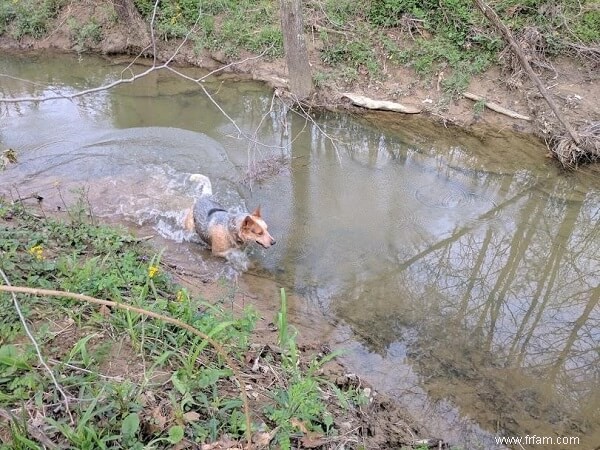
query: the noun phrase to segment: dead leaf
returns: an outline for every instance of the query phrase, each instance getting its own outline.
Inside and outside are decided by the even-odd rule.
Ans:
[[[302,445],[302,448],[318,448],[323,446],[326,442],[322,434],[312,432],[302,437],[300,441]]]
[[[309,433],[309,431],[305,424],[303,422],[296,418],[291,418],[290,422],[292,426],[298,428],[301,432],[305,434]]]
[[[200,448],[203,450],[239,450],[243,448],[238,442],[232,440],[225,436],[219,441],[207,444],[202,444]]]
[[[200,417],[200,413],[199,415],[198,413],[193,411],[190,411],[183,414],[183,418],[186,423],[198,421]]]
[[[171,421],[172,417],[172,409],[171,405],[167,402],[163,401],[163,402],[151,410],[150,419],[148,425],[149,430],[153,433],[165,431],[167,427],[167,424]]]
[[[105,317],[109,317],[111,314],[111,308],[106,305],[101,305],[99,309],[99,312],[101,316]]]
[[[184,450],[190,448],[194,448],[194,444],[191,442],[185,439],[177,443],[173,448],[172,446],[172,450]]]
[[[255,443],[258,448],[267,447],[270,443],[278,430],[279,426],[270,432],[259,432],[255,433],[252,439],[252,442]]]

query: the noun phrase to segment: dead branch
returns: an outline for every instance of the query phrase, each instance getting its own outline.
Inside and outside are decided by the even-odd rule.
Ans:
[[[557,118],[562,124],[570,136],[576,144],[580,144],[580,139],[569,123],[560,111],[540,79],[535,73],[521,49],[514,39],[511,32],[498,16],[492,8],[485,4],[483,0],[472,0],[484,15],[501,33],[519,59],[520,62],[529,77],[534,83],[554,113]]]
[[[252,434],[250,410],[248,400],[239,370],[237,366],[233,361],[224,347],[208,335],[192,326],[177,319],[162,315],[155,312],[136,307],[131,305],[107,300],[99,299],[90,296],[64,291],[4,285],[0,285],[0,291],[9,292],[13,294],[18,293],[49,297],[60,297],[72,299],[84,303],[90,303],[133,312],[171,324],[181,328],[207,341],[223,359],[233,373],[232,377],[236,380],[240,393],[240,397],[243,404],[246,422],[246,434],[249,448],[252,446]]]
[[[494,111],[510,117],[512,118],[525,120],[529,121],[532,119],[528,116],[522,115],[516,112],[506,108],[496,103],[488,101],[483,97],[469,92],[464,92],[463,95],[466,98],[478,102],[483,102],[486,107]]]
[[[384,110],[409,114],[417,114],[422,112],[421,109],[416,107],[403,105],[399,103],[383,100],[375,100],[358,94],[348,93],[343,93],[342,96],[350,99],[353,104],[359,106],[369,109],[378,110]]]

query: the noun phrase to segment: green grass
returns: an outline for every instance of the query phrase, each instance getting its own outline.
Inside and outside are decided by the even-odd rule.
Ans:
[[[283,47],[282,34],[279,26],[278,3],[267,0],[254,1],[250,0],[176,0],[168,2],[161,2],[157,10],[156,27],[161,38],[165,40],[185,37],[190,29],[196,30],[192,35],[197,47],[201,46],[213,50],[224,50],[228,56],[234,57],[244,50],[263,54],[269,57],[283,56]],[[151,0],[135,0],[135,4],[145,18],[149,20],[152,15],[155,1]]]
[[[320,58],[330,72],[328,77],[316,76],[322,88],[336,81],[351,84],[366,76],[371,80],[382,80],[389,65],[400,64],[410,66],[427,82],[432,81],[441,70],[455,78],[445,82],[445,92],[449,98],[458,95],[471,78],[498,61],[498,55],[505,45],[499,34],[469,0],[310,0],[304,4],[304,22],[310,39],[320,51]],[[154,20],[158,38],[167,41],[189,36],[198,55],[204,50],[220,51],[230,58],[240,57],[244,52],[263,53],[269,58],[283,57],[283,46],[278,3],[271,0],[174,0],[160,3]],[[568,0],[487,0],[488,5],[494,8],[516,35],[529,27],[534,27],[543,35],[545,56],[555,56],[574,51],[574,44],[597,48],[600,44],[600,0],[583,0],[575,2]],[[12,0],[0,3],[0,34],[8,32],[17,38],[28,35],[39,38],[49,33],[48,26],[61,7],[68,3],[64,0]],[[84,49],[86,42],[95,42],[102,38],[105,24],[92,21],[77,28],[73,35],[74,44]],[[155,0],[134,0],[135,6],[149,23],[153,13]]]
[[[165,321],[153,319],[139,313],[115,308],[104,308],[63,297],[46,297],[17,294],[17,298],[43,356],[52,368],[62,389],[68,396],[72,422],[61,394],[39,362],[32,343],[25,335],[10,293],[0,294],[0,409],[12,412],[11,420],[0,419],[0,447],[14,449],[38,449],[46,439],[62,448],[111,449],[171,448],[183,439],[198,444],[218,441],[225,436],[237,441],[243,441],[247,428],[238,376],[240,370],[248,370],[243,383],[255,391],[263,388],[249,380],[256,378],[245,362],[251,351],[252,334],[257,315],[250,309],[233,318],[232,313],[193,296],[173,282],[161,262],[161,255],[152,253],[124,230],[93,224],[87,216],[83,201],[73,207],[63,220],[40,217],[19,206],[0,201],[0,267],[13,285],[74,292],[137,307],[179,320],[192,326],[224,347],[233,365],[209,340]],[[265,353],[261,358],[277,374],[262,395],[267,400],[251,405],[252,434],[266,434],[281,448],[291,448],[306,430],[334,438],[338,432],[333,425],[330,401],[324,402],[323,393],[332,389],[328,382],[317,377],[318,369],[334,355],[300,364],[301,358],[295,343],[295,335],[287,325],[286,301],[282,296],[282,308],[278,316],[282,354]],[[357,404],[355,393],[341,395],[344,409]],[[116,373],[110,371],[116,364],[124,368]],[[38,433],[31,433],[33,417],[35,421]]]
[[[69,27],[76,44],[76,48],[80,51],[85,50],[89,43],[98,44],[102,39],[103,32],[102,27],[93,17],[89,22],[83,24],[78,22],[73,18],[69,18],[66,23]]]
[[[65,2],[64,0],[20,0],[16,1],[5,1],[0,3],[0,35],[8,29],[8,24],[12,22],[12,36],[18,39],[26,35],[36,38],[40,38],[48,32],[48,27],[50,22],[56,15]]]

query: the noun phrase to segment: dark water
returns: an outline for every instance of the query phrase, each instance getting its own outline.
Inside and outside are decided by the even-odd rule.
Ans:
[[[321,114],[310,121],[289,110],[258,84],[207,79],[203,84],[220,107],[210,101],[198,85],[164,72],[112,90],[70,100],[0,104],[0,147],[16,149],[20,163],[0,174],[0,191],[13,198],[39,194],[50,209],[77,195],[71,189],[83,187],[96,215],[156,230],[174,244],[166,250],[206,273],[230,274],[231,268],[203,252],[178,224],[195,191],[188,174],[200,172],[211,177],[216,191],[226,205],[260,205],[278,244],[270,250],[252,252],[260,273],[297,294],[303,304],[297,308],[338,323],[337,341],[347,350],[346,360],[352,369],[407,405],[432,433],[466,448],[496,448],[494,435],[578,436],[580,444],[547,448],[592,448],[600,442],[600,178],[592,172],[564,174],[545,158],[542,145],[508,133],[483,132],[473,135],[397,115],[364,116]],[[1,96],[48,95],[96,86],[119,77],[123,67],[92,58],[3,56],[0,60],[0,72],[20,79],[0,77]],[[262,180],[248,183],[249,174]]]

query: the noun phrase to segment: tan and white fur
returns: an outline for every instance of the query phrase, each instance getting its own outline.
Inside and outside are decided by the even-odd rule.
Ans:
[[[253,241],[265,248],[268,248],[276,243],[275,239],[269,234],[267,225],[261,216],[260,207],[256,208],[252,213],[233,213],[226,210],[213,198],[211,181],[204,175],[195,174],[190,177],[191,181],[198,183],[200,194],[186,216],[184,226],[187,231],[195,231],[204,243],[208,244],[214,256],[226,257],[234,250],[242,248]]]

